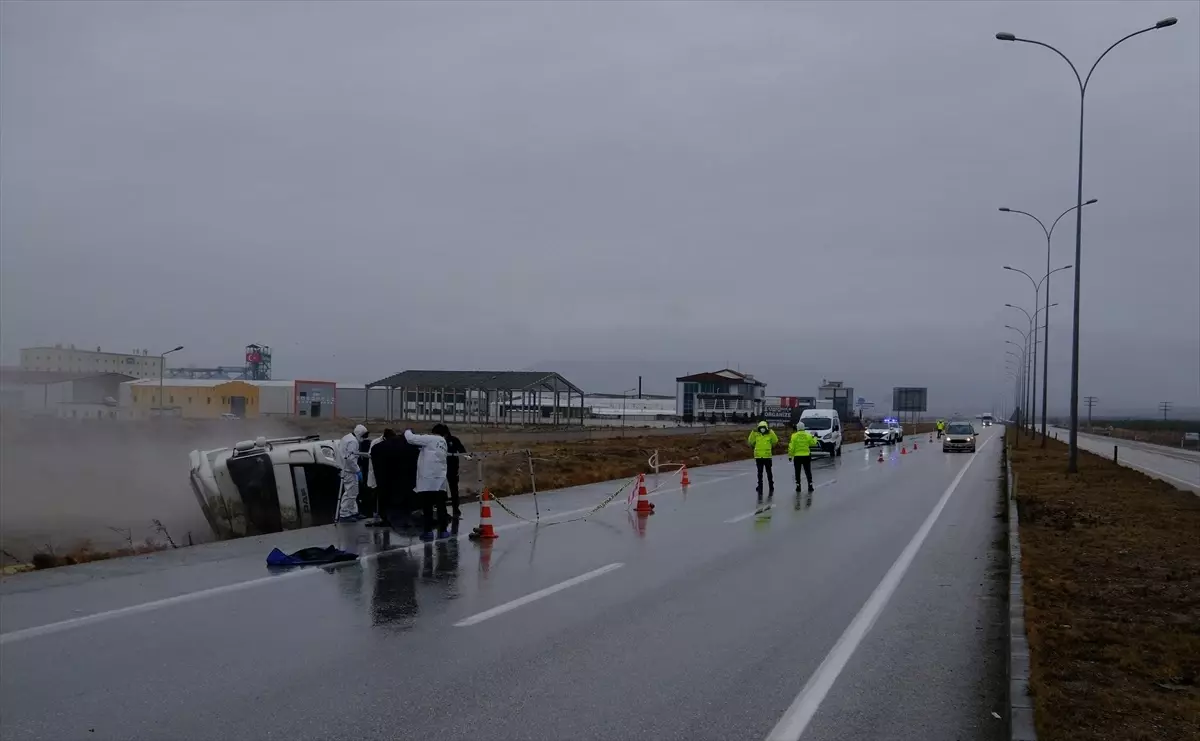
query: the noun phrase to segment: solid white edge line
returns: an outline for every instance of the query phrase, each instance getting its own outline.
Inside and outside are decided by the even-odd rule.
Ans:
[[[886,606],[944,508],[968,470],[978,456],[978,452],[971,456],[944,492],[938,502],[812,676],[767,737],[767,741],[798,741],[833,685]],[[978,450],[983,451],[993,438],[989,438]]]
[[[261,577],[151,601],[36,626],[0,633],[0,645],[11,643],[78,628],[118,618],[135,615],[177,605],[290,579],[369,562],[386,555],[419,549],[432,543],[417,542],[406,546],[362,555],[358,560],[317,567],[310,567],[286,573]],[[595,507],[587,507],[553,514],[541,519],[543,524],[548,524],[556,520],[590,512]],[[691,484],[691,489],[705,486],[752,474],[752,470],[700,481]],[[519,521],[495,527],[498,532],[536,524],[531,522]],[[649,494],[653,496],[681,491],[680,486]],[[461,541],[466,536],[458,536]]]
[[[455,623],[453,627],[468,627],[516,609],[535,601],[598,577],[622,567],[623,562],[615,562],[513,600],[476,614]]]

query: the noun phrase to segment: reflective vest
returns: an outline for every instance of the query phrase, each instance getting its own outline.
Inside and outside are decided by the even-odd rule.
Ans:
[[[748,438],[748,442],[753,448],[755,458],[771,458],[773,455],[773,446],[778,443],[778,436],[774,431],[769,429],[765,434],[759,432],[757,428],[750,433]]]
[[[806,457],[811,455],[811,447],[820,445],[819,439],[806,430],[799,430],[791,435],[788,448],[788,453],[789,457]]]

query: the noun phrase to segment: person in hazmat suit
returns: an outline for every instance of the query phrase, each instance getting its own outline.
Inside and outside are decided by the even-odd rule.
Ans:
[[[752,447],[757,471],[757,486],[756,490],[760,499],[763,492],[763,475],[765,470],[770,493],[773,497],[774,488],[772,464],[773,448],[778,442],[778,437],[765,420],[759,422],[748,438],[748,444]]]
[[[339,450],[341,461],[341,486],[336,523],[353,522],[365,518],[358,511],[358,497],[362,475],[359,458],[365,454],[361,452],[361,444],[368,434],[367,428],[361,423],[340,440]]]
[[[802,470],[807,478],[809,494],[814,491],[811,463],[811,449],[815,446],[819,447],[820,443],[819,439],[806,429],[802,423],[797,423],[795,432],[790,437],[788,448],[788,455],[794,466],[795,488],[796,492],[801,492],[801,476]]]
[[[430,541],[435,539],[435,525],[437,529],[437,538],[449,538],[450,534],[447,529],[449,523],[446,511],[446,503],[448,443],[446,437],[450,434],[445,425],[439,424],[433,427],[433,435],[414,434],[411,430],[405,430],[404,437],[409,443],[421,449],[417,464],[416,492],[423,505],[424,517],[422,540]]]

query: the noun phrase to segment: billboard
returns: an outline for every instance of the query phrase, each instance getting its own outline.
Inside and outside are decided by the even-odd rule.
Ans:
[[[927,412],[927,387],[893,387],[892,412]]]

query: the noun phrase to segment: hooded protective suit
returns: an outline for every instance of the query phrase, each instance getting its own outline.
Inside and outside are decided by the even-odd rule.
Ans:
[[[417,466],[417,476],[416,491],[423,492],[444,491],[447,486],[447,458],[448,448],[446,439],[439,435],[427,435],[415,434],[410,430],[405,430],[405,437],[408,442],[421,448]]]
[[[358,515],[358,507],[357,502],[361,472],[359,464],[360,450],[360,444],[367,433],[366,427],[360,424],[340,440],[339,450],[342,464],[342,484],[337,516],[338,520],[353,518]]]

